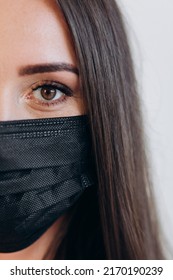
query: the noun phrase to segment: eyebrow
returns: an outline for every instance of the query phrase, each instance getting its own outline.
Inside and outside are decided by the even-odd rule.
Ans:
[[[20,67],[18,71],[19,76],[31,75],[41,73],[51,72],[62,71],[66,71],[71,72],[79,76],[79,72],[78,68],[72,65],[73,64],[63,63],[47,63],[43,64],[29,65],[22,67]]]

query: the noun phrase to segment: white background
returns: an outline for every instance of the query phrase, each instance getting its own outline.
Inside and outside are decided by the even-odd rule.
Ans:
[[[149,144],[150,155],[152,166],[152,173],[154,182],[155,194],[157,201],[158,212],[164,233],[169,243],[167,246],[173,249],[173,159],[173,73],[173,0],[119,0],[118,2],[122,10],[126,22],[128,33],[129,34],[135,60],[136,72],[139,85],[139,89],[143,103],[143,107],[147,136]],[[173,260],[173,254],[168,257]]]

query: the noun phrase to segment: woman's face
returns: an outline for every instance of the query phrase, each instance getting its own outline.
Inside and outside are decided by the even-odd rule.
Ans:
[[[80,95],[79,80],[76,59],[72,42],[67,26],[54,0],[20,0],[16,1],[12,0],[0,0],[0,121],[40,118],[60,117],[80,115],[85,113],[85,108]],[[19,252],[7,254],[0,254],[0,259],[41,259],[45,254],[54,238],[57,234],[57,230],[62,221],[65,216],[61,216],[33,245]]]
[[[71,116],[83,114],[85,110],[80,95],[79,80],[76,59],[73,46],[67,26],[60,12],[57,7],[56,1],[52,0],[29,0],[31,1],[21,0],[16,1],[10,0],[0,0],[0,121],[40,118]]]

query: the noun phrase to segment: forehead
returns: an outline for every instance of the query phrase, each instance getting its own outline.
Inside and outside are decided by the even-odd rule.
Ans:
[[[43,60],[49,62],[57,60],[64,60],[73,63],[75,58],[69,32],[66,24],[55,0],[16,0],[18,1],[10,0],[0,0],[0,63],[4,65],[10,64],[11,61],[14,65],[28,63],[39,63]]]

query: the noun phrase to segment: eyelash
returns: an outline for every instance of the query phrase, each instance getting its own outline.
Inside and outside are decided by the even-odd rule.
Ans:
[[[27,95],[27,99],[31,100],[35,100],[36,99],[36,103],[42,106],[53,106],[63,102],[67,101],[68,97],[69,97],[73,96],[73,92],[70,88],[65,85],[61,83],[58,83],[54,81],[44,81],[38,84],[40,85],[37,86],[33,86],[32,88],[32,92],[31,92]],[[53,101],[48,102],[40,100],[38,98],[34,98],[33,96],[33,92],[39,89],[45,89],[43,88],[57,90],[62,93],[64,94],[56,100],[52,102]],[[41,97],[41,93],[40,91],[40,95]]]

